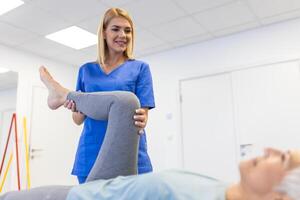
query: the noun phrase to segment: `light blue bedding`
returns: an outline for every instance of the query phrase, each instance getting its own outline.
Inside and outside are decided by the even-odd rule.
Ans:
[[[108,180],[99,180],[73,187],[68,194],[67,200],[225,200],[225,196],[227,184],[209,177],[203,176],[199,174],[176,170],[170,170],[168,171],[154,173],[150,173],[136,176],[120,177]]]

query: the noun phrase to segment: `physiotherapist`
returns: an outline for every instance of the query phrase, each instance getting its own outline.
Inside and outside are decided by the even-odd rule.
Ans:
[[[76,89],[77,91],[86,92],[111,91],[131,91],[138,97],[141,104],[141,108],[137,110],[134,116],[135,124],[140,130],[140,136],[138,158],[138,174],[153,172],[151,161],[147,152],[147,145],[146,134],[144,130],[147,124],[148,115],[148,111],[155,107],[152,79],[150,69],[148,64],[142,61],[134,59],[133,55],[134,37],[134,26],[132,20],[127,11],[119,8],[110,8],[105,13],[98,29],[98,58],[96,62],[89,62],[81,66],[79,70]],[[82,132],[80,137],[72,172],[73,175],[77,176],[79,183],[84,183],[90,171],[93,166],[104,139],[107,126],[107,121],[102,121],[94,120],[81,113],[76,111],[76,104],[72,101],[66,101],[64,106],[73,111],[72,116],[74,122],[78,125],[84,124]]]

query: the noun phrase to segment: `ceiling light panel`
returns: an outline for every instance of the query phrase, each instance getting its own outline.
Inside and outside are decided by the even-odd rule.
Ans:
[[[24,5],[24,2],[20,0],[1,0],[0,3],[0,15],[4,15],[3,14],[8,12],[22,5],[23,3]]]
[[[46,38],[64,45],[78,50],[81,49],[97,44],[97,36],[87,31],[75,26],[70,27],[51,34],[47,35]]]

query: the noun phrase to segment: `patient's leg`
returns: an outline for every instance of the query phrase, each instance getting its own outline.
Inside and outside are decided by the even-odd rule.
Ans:
[[[95,163],[87,179],[87,181],[98,179],[107,179],[122,175],[122,176],[137,174],[137,156],[139,136],[138,135],[138,129],[134,124],[133,116],[136,109],[140,107],[138,99],[133,93],[121,91],[111,92],[84,93],[72,92],[62,87],[59,83],[55,81],[46,69],[42,67],[40,70],[40,75],[41,79],[49,90],[48,104],[51,109],[56,109],[64,103],[66,99],[75,101],[76,107],[77,110],[94,119],[99,120],[108,120],[108,124],[106,134],[102,146]]]
[[[127,92],[84,93],[71,92],[58,84],[50,75],[44,68],[40,69],[41,78],[49,90],[48,104],[51,109],[56,109],[62,105],[66,99],[74,100],[76,104],[77,109],[89,117],[100,120],[108,120],[108,125],[106,135],[101,150],[93,167],[86,181],[91,181],[97,179],[104,179],[113,178],[120,175],[131,175],[137,173],[137,168],[138,134],[138,129],[135,127],[133,119],[134,112],[139,106],[139,102],[134,94]],[[9,192],[0,197],[0,200],[64,200],[72,186],[46,186],[28,190]]]
[[[0,200],[65,200],[68,194],[68,193],[72,186],[44,186],[46,187],[41,187],[28,190],[21,191],[17,191],[9,192],[0,197]]]
[[[100,151],[93,167],[86,180],[90,181],[98,179],[107,179],[116,177],[121,175],[125,176],[130,175],[137,174],[137,157],[139,136],[138,135],[138,129],[134,124],[133,116],[136,109],[139,108],[139,102],[137,98],[133,93],[120,91],[114,92],[85,93],[69,92],[67,99],[75,101],[77,110],[94,119],[99,120],[108,120],[108,124],[106,134]]]

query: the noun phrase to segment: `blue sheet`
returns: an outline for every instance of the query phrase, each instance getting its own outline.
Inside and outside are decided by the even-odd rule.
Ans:
[[[68,194],[67,200],[142,200],[150,199],[153,200],[225,200],[225,195],[228,184],[222,182],[215,179],[198,174],[176,170],[169,170],[162,172],[145,174],[141,175],[124,177],[118,177],[114,179],[106,180],[99,180],[73,187]]]

